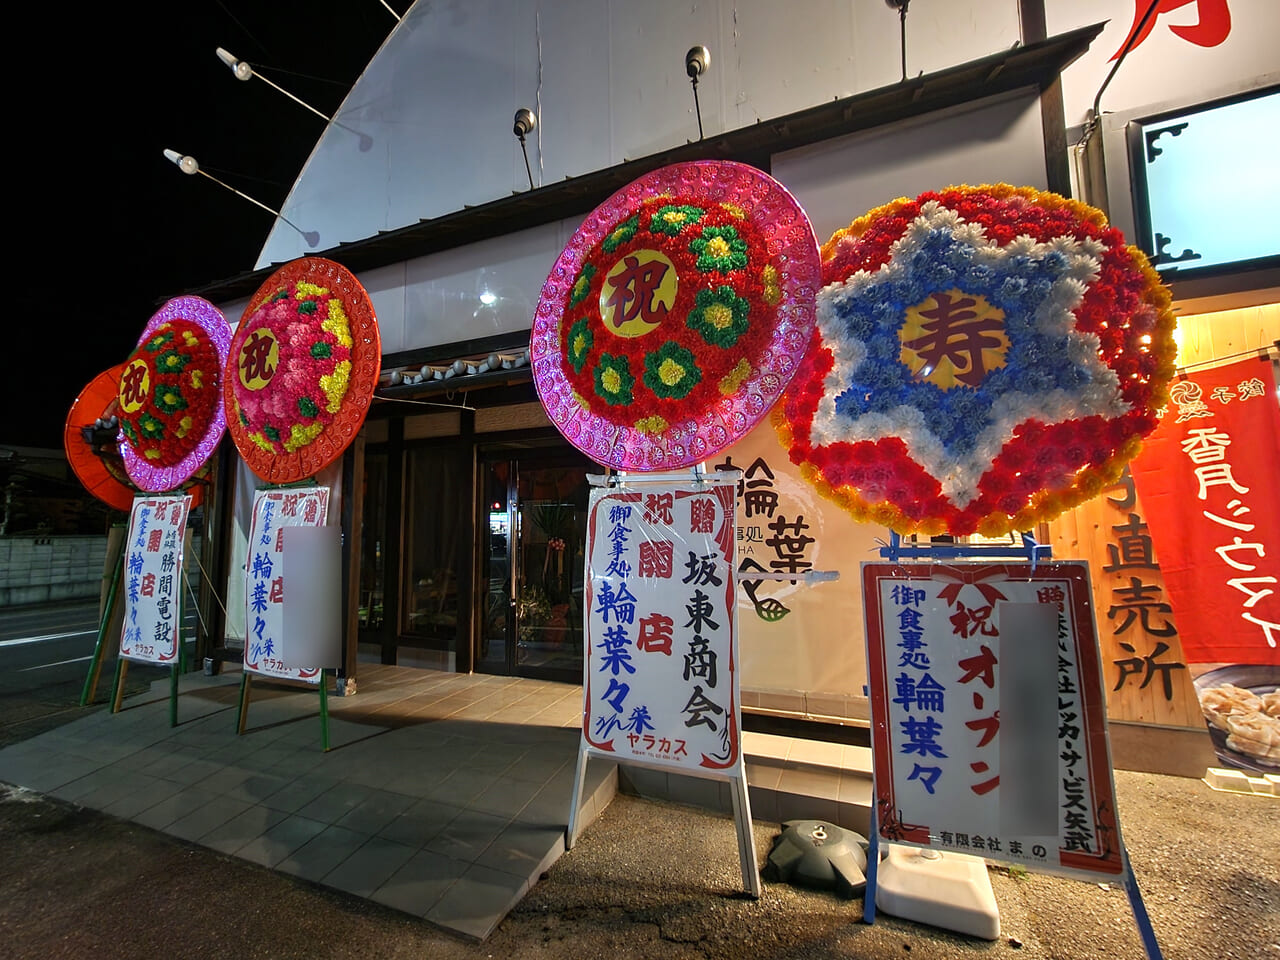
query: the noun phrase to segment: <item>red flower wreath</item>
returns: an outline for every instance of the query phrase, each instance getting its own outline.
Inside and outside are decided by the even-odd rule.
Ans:
[[[119,392],[119,414],[121,431],[139,456],[154,467],[172,467],[191,453],[203,438],[210,419],[218,405],[220,362],[217,350],[202,326],[188,319],[176,318],[159,325],[130,355],[121,374]]]
[[[574,283],[560,329],[562,372],[584,408],[608,421],[653,435],[737,390],[751,367],[746,358],[758,354],[771,334],[769,321],[780,298],[777,268],[771,265],[764,236],[739,208],[686,195],[646,199],[635,213],[621,221],[590,251]]]

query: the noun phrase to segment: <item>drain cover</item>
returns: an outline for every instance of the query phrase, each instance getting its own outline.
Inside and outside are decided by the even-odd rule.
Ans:
[[[862,894],[866,884],[865,878],[867,839],[861,835],[830,823],[816,820],[794,820],[785,822],[783,831],[775,839],[762,875],[770,882],[785,882],[818,889],[834,889],[841,897],[852,898]]]

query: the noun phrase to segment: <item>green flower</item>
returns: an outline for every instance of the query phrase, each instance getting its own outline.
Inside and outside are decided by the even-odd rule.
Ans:
[[[611,233],[604,240],[602,246],[605,253],[613,253],[617,248],[631,240],[635,235],[639,226],[639,215],[637,214],[615,227]]]
[[[297,406],[299,411],[302,416],[306,418],[313,418],[318,415],[319,409],[315,402],[310,397],[304,396],[298,399]]]
[[[706,271],[717,270],[723,272],[744,268],[747,264],[747,242],[739,238],[735,228],[730,226],[718,227],[710,226],[704,228],[700,237],[690,242],[689,249],[698,256],[696,265],[699,270]]]
[[[322,341],[316,341],[310,348],[310,355],[315,359],[327,359],[331,357],[332,353],[332,348],[329,343]]]
[[[580,374],[588,358],[593,342],[593,337],[588,324],[588,319],[584,317],[572,325],[569,331],[567,349],[567,357],[575,372]]]
[[[649,228],[651,232],[676,236],[686,227],[696,223],[706,214],[703,209],[688,205],[667,205],[660,208],[651,216]]]
[[[143,413],[138,420],[138,426],[142,435],[147,438],[156,439],[164,438],[165,433],[164,422],[147,413]]]
[[[588,295],[593,277],[596,272],[595,266],[589,263],[584,266],[582,273],[578,276],[572,289],[568,307],[574,307]]]
[[[688,395],[700,381],[702,375],[693,353],[673,341],[667,341],[660,349],[645,356],[644,382],[657,396],[667,399],[681,399]]]
[[[137,446],[139,442],[137,434],[132,424],[129,421],[121,419],[120,422],[120,428],[132,445]]]
[[[298,314],[307,314],[309,315],[315,313],[318,308],[317,302],[313,300],[306,300],[298,305],[297,310]]]
[[[155,391],[153,399],[156,408],[165,413],[171,415],[188,407],[188,403],[176,385],[159,385]]]
[[[279,442],[280,438],[280,434],[278,429],[270,425],[264,425],[262,430],[263,435],[273,442]]]
[[[183,353],[176,349],[172,349],[161,353],[156,359],[156,371],[161,374],[180,373],[192,360],[191,356]]]
[[[687,326],[700,334],[707,344],[723,347],[732,347],[748,329],[749,302],[744,298],[738,296],[730,286],[722,285],[714,290],[701,288],[697,293],[695,306],[686,319]]]
[[[175,334],[168,324],[164,324],[148,341],[145,348],[150,352],[154,353],[162,349],[173,341]]]
[[[604,352],[594,371],[595,388],[597,395],[611,405],[625,405],[631,402],[635,378],[630,374],[628,361],[625,356],[615,356]]]

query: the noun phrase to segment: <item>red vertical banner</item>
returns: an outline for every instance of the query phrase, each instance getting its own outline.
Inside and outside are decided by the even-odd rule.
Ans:
[[[1193,671],[1198,698],[1220,759],[1228,765],[1264,772],[1280,772],[1280,409],[1272,364],[1251,359],[1184,376],[1170,387],[1170,405],[1131,469],[1142,501],[1188,665],[1210,665]]]
[[[1184,654],[1189,663],[1280,664],[1280,414],[1272,365],[1251,359],[1189,375],[1171,385],[1171,402],[1155,432],[1147,440],[1132,469],[1181,634]]]

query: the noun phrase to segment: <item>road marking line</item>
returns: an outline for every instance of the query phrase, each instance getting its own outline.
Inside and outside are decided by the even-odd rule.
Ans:
[[[58,639],[86,636],[97,633],[96,629],[59,633],[34,637],[18,638],[0,641],[0,647],[22,645]]]
[[[65,664],[82,662],[92,659],[92,654],[86,656],[69,659],[52,663],[44,664],[26,668],[22,668],[17,672],[27,672],[54,667]]]

